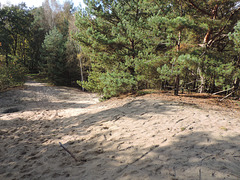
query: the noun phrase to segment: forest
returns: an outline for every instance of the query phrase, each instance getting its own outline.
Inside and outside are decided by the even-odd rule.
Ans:
[[[24,4],[0,7],[0,90],[24,83],[25,74],[37,73],[47,77],[48,81],[56,85],[79,86],[89,91],[101,94],[105,99],[125,93],[135,93],[144,89],[172,90],[175,96],[183,91],[187,92],[210,93],[223,92],[229,95],[239,96],[240,70],[240,2],[236,0],[166,0],[162,1],[140,0],[117,1],[113,0],[85,0],[86,8],[74,8],[72,1],[66,1],[62,4],[55,0],[45,0],[41,7],[31,9]]]

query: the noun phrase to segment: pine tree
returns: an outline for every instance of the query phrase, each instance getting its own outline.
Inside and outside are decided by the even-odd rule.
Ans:
[[[239,87],[240,79],[240,21],[238,21],[238,22],[234,28],[234,32],[232,33],[227,34],[229,35],[229,39],[233,41],[234,45],[234,49],[236,52],[234,62],[231,64],[233,68],[232,69],[234,81],[233,85],[234,91],[237,91]]]
[[[65,50],[65,46],[63,36],[57,29],[56,26],[54,29],[50,31],[48,35],[46,35],[44,42],[42,46],[43,50],[42,51],[42,58],[44,61],[42,65],[44,70],[47,72],[48,77],[51,82],[57,85],[60,85],[67,84],[68,76],[66,68]]]
[[[198,58],[198,62],[197,75],[200,79],[199,92],[205,92],[203,91],[213,92],[217,89],[223,87],[229,86],[232,82],[231,77],[229,80],[229,73],[226,69],[231,64],[231,59],[229,62],[229,48],[231,48],[228,38],[227,34],[233,31],[233,28],[236,23],[239,16],[239,8],[236,0],[226,1],[220,1],[222,0],[215,1],[209,0],[198,2],[200,1],[188,0],[183,0],[184,4],[184,10],[186,14],[193,20],[196,25],[195,28],[190,28],[194,39],[195,40],[191,42],[196,46],[192,50],[187,53],[193,55]]]
[[[152,6],[155,4],[145,1],[130,0],[132,1],[85,1],[89,8],[85,11],[80,11],[77,20],[77,27],[79,28],[79,32],[77,38],[80,43],[85,54],[88,54],[92,62],[93,70],[90,75],[88,83],[95,87],[91,88],[103,93],[105,97],[115,96],[120,93],[133,92],[144,87],[145,82],[150,81],[149,75],[151,76],[149,72],[152,69],[157,57],[154,51],[157,45],[156,38],[154,40],[154,34],[148,20],[152,12],[148,9],[150,5]]]
[[[196,90],[200,92],[213,92],[232,85],[234,80],[230,76],[234,73],[226,68],[234,69],[234,65],[229,60],[229,55],[234,59],[234,52],[230,50],[232,44],[228,39],[227,34],[233,30],[239,16],[239,9],[236,4],[237,1],[204,1],[200,2],[192,0],[145,1],[97,1],[91,0],[86,2],[88,9],[79,11],[77,19],[77,26],[79,30],[76,39],[79,41],[84,53],[89,56],[92,64],[92,69],[88,81],[84,83],[86,88],[103,93],[106,97],[114,96],[126,92],[132,92],[144,88],[156,88],[170,86],[174,86],[174,94],[178,95],[179,87]]]
[[[0,9],[0,42],[2,42],[2,46],[1,50],[4,55],[5,53],[6,59],[6,64],[8,64],[9,56],[10,55],[14,56],[14,59],[17,59],[18,63],[22,63],[26,66],[29,59],[28,47],[29,45],[30,35],[29,37],[30,31],[29,27],[30,27],[33,20],[33,18],[30,12],[27,8],[25,4],[20,4],[18,5],[6,6]]]

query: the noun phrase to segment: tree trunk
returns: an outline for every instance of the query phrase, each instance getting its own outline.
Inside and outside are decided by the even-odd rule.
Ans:
[[[6,53],[5,61],[6,63],[7,68],[9,63],[8,60],[8,53]]]
[[[240,79],[238,78],[236,78],[234,82],[234,86],[233,86],[235,91],[237,91],[239,87]]]
[[[233,89],[234,87],[233,92],[233,96],[237,96],[236,95],[238,96],[238,92],[240,80],[239,78],[236,78],[234,84]]]
[[[134,39],[130,39],[129,42],[130,42],[130,46],[132,51],[132,58],[134,62],[134,60],[136,55],[135,52],[135,43]],[[128,69],[130,73],[133,77],[135,80],[135,67],[132,65],[131,64],[128,68]],[[132,92],[135,93],[138,88],[138,84],[137,87],[132,86],[134,87],[132,87]]]
[[[203,75],[200,75],[201,84],[199,88],[199,93],[203,93],[204,92],[205,84],[205,79]]]
[[[181,31],[179,31],[178,37],[177,48],[177,52],[181,51],[180,50],[181,40]]]
[[[132,59],[136,58],[135,57],[135,41],[132,39],[128,40],[130,41],[130,44],[132,52]]]
[[[212,80],[212,83],[210,93],[214,93],[215,91],[216,86],[215,85],[215,75]]]
[[[83,74],[83,70],[81,57],[80,56],[79,63],[81,75],[81,81],[82,83],[84,79]],[[84,87],[82,87],[82,91],[84,91]]]
[[[174,95],[178,96],[179,87],[179,83],[180,79],[178,74],[175,79],[175,84],[174,91]]]
[[[192,88],[194,91],[195,92],[197,80],[195,77],[193,84],[193,87]]]
[[[18,39],[17,34],[14,38],[14,44],[13,53],[15,57],[16,55],[17,47]]]
[[[174,95],[178,96],[179,86],[180,79],[180,75],[178,73],[175,78],[175,84],[174,91]],[[179,31],[178,37],[177,48],[177,52],[181,51],[180,50],[181,38],[181,31]]]
[[[199,74],[200,78],[200,82],[201,82],[199,89],[198,87],[198,92],[201,93],[203,93],[205,89],[205,79],[203,74],[199,66],[198,69],[199,70],[197,70]]]
[[[23,48],[22,46],[23,52],[22,56],[23,60],[23,63],[26,67],[26,57],[25,53],[26,55],[25,49],[26,51],[25,44],[25,38],[23,41]]]
[[[204,44],[206,44],[206,46],[211,38],[212,33],[212,29],[208,29],[208,31],[205,36],[204,39]]]

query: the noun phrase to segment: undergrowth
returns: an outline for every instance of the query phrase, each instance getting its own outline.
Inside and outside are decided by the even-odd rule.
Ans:
[[[24,84],[25,80],[26,69],[19,64],[16,64],[12,62],[11,62],[7,65],[9,66],[3,65],[1,65],[0,68],[0,91],[3,91],[9,88],[18,86],[22,86]]]

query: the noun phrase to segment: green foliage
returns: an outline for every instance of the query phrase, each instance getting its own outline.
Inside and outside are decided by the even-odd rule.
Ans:
[[[31,60],[28,65],[28,67],[31,72],[38,73],[40,69],[39,64],[40,62],[41,64],[41,50],[43,42],[45,38],[45,36],[49,30],[49,27],[47,23],[46,24],[46,19],[44,15],[44,9],[43,7],[39,7],[39,8],[34,9],[30,12],[33,14],[34,18],[34,20],[31,25],[31,31],[30,46],[29,48]]]
[[[77,47],[78,46],[74,40],[69,38],[68,39],[65,44],[66,48],[65,50],[66,56],[65,55],[66,61],[66,68],[68,75],[68,82],[72,84],[69,85],[76,85],[77,81],[81,75],[80,71],[79,58],[77,56],[78,52]]]
[[[177,92],[179,84],[184,87],[201,92],[213,92],[231,87],[238,88],[240,76],[240,64],[239,60],[240,44],[240,25],[239,21],[240,15],[240,9],[236,7],[237,0],[225,1],[181,1],[177,0],[157,1],[140,1],[136,0],[120,1],[86,0],[87,9],[81,9],[73,16],[74,10],[72,2],[65,2],[63,6],[54,1],[46,0],[41,8],[29,9],[23,4],[16,6],[0,8],[0,41],[2,45],[0,49],[3,67],[7,67],[7,71],[1,70],[3,79],[10,70],[7,65],[12,66],[11,63],[22,64],[32,72],[38,72],[45,73],[50,81],[56,84],[72,85],[78,79],[78,84],[88,90],[100,93],[105,99],[122,93],[137,92],[147,88],[153,89],[169,87],[174,87]],[[2,84],[10,84],[7,77]],[[71,32],[76,33],[72,39]],[[21,68],[15,68],[21,73]],[[14,62],[10,57],[15,57]],[[73,24],[76,19],[76,26]]]
[[[71,28],[70,25],[74,19],[73,20],[73,15],[74,11],[73,4],[69,1],[65,2],[63,6],[56,1],[51,1],[51,4],[48,0],[44,2],[42,7],[38,8],[33,11],[34,17],[34,23],[32,24],[33,32],[32,46],[33,50],[33,62],[34,64],[32,69],[36,69],[36,70],[46,74],[48,78],[53,84],[60,85],[76,85],[76,80],[80,77],[79,68],[79,61],[77,57],[78,50],[77,48],[78,46],[71,37],[70,32]]]
[[[232,33],[227,34],[229,35],[229,39],[233,41],[235,50],[238,53],[235,56],[235,61],[228,64],[228,66],[230,66],[229,70],[227,71],[230,72],[232,72],[232,74],[231,74],[233,78],[237,78],[240,79],[240,54],[239,56],[240,50],[240,21],[238,21],[238,22],[234,28],[234,32]],[[227,73],[229,74],[231,73]]]
[[[232,31],[238,17],[237,10],[234,6],[236,1],[209,1],[189,3],[189,1],[138,1],[134,0],[128,1],[115,1],[87,0],[88,9],[78,11],[76,24],[79,30],[75,37],[81,45],[84,54],[87,54],[93,67],[88,80],[83,83],[87,89],[96,91],[101,93],[107,97],[115,96],[121,93],[149,88],[159,88],[163,84],[176,87],[179,83],[183,86],[193,85],[192,89],[198,89],[202,92],[204,91],[213,92],[216,88],[221,89],[231,85],[237,73],[237,68],[236,63],[232,63],[228,58],[236,59],[236,54],[228,43],[225,35]],[[219,9],[224,12],[226,17],[220,15]],[[126,82],[122,83],[122,78],[126,79]],[[235,28],[235,34],[237,34],[237,29]]]
[[[23,84],[25,80],[26,69],[19,64],[18,64],[15,62],[10,62],[8,66],[4,65],[1,65],[0,68],[0,91],[4,90],[10,87],[20,86],[23,85]]]
[[[55,27],[52,31],[50,31],[48,35],[46,35],[44,42],[42,46],[43,50],[42,51],[42,59],[44,60],[44,64],[42,64],[43,69],[47,74],[49,79],[53,84],[60,85],[66,84],[68,78],[66,68],[65,51],[65,47],[64,43],[63,36]]]
[[[45,83],[52,83],[47,79],[49,78],[45,75],[47,74],[41,73],[36,73],[38,74],[30,73],[32,74],[27,74],[27,76],[33,79],[38,82]]]
[[[240,52],[240,21],[238,21],[238,22],[234,28],[234,32],[232,34],[231,32],[227,35],[229,35],[229,39],[233,41],[235,46],[236,51]]]
[[[136,88],[137,83],[134,77],[128,72],[120,71],[117,70],[111,73],[107,72],[108,73],[100,73],[97,71],[91,71],[89,75],[88,80],[83,82],[78,81],[78,84],[88,90],[93,92],[97,92],[101,94],[102,94],[104,99],[107,99],[111,97],[121,95],[119,94],[131,92]]]
[[[117,96],[123,93],[133,92],[136,87],[137,82],[136,81],[135,79],[130,73],[121,71],[117,72],[118,71],[110,73],[102,74],[102,76],[100,78],[104,87],[103,90],[104,99],[105,98],[109,98],[115,96]]]
[[[92,71],[89,73],[88,80],[89,81],[82,81],[84,82],[78,81],[77,80],[78,85],[83,87],[87,90],[93,92],[97,92],[102,94],[103,92],[104,85],[100,78],[102,74],[98,71]]]
[[[0,53],[6,55],[6,59],[6,63],[8,63],[8,59],[7,58],[9,55],[16,56],[18,57],[19,62],[26,66],[29,59],[29,53],[28,49],[30,37],[30,27],[33,20],[33,18],[29,10],[25,5],[26,4],[18,4],[20,5],[4,6],[4,7],[0,9],[0,41],[2,45],[0,49]]]
[[[77,55],[78,52],[76,48],[78,45],[75,44],[71,38],[70,31],[74,28],[69,26],[74,22],[73,15],[74,11],[73,4],[69,0],[62,5],[55,1],[46,0],[41,7],[35,8],[28,8],[24,3],[17,5],[6,6],[0,7],[0,53],[4,66],[12,63],[12,57],[15,57],[14,63],[15,62],[24,66],[32,73],[36,73],[47,74],[49,80],[55,84],[73,85],[79,77],[79,69]]]
[[[171,69],[167,66],[169,65],[165,64],[160,68],[160,66],[157,70],[159,74],[161,79],[166,80],[170,80],[171,78],[171,73],[172,75]]]
[[[156,75],[150,75],[148,71],[154,70],[153,66],[157,62],[152,60],[157,57],[154,52],[157,45],[157,41],[153,39],[154,35],[151,28],[148,23],[148,10],[147,6],[152,4],[148,2],[138,1],[133,0],[129,2],[120,1],[119,3],[102,1],[100,6],[97,1],[87,1],[89,9],[80,11],[77,17],[77,26],[80,30],[76,36],[76,39],[80,42],[83,52],[89,56],[94,67],[97,64],[100,68],[97,69],[98,78],[97,80],[93,80],[93,76],[90,76],[88,82],[85,82],[85,87],[99,87],[94,90],[97,90],[105,96],[109,97],[136,90],[143,87],[142,85],[151,80],[155,81]],[[95,19],[90,17],[95,16]],[[88,86],[87,83],[91,84]]]

